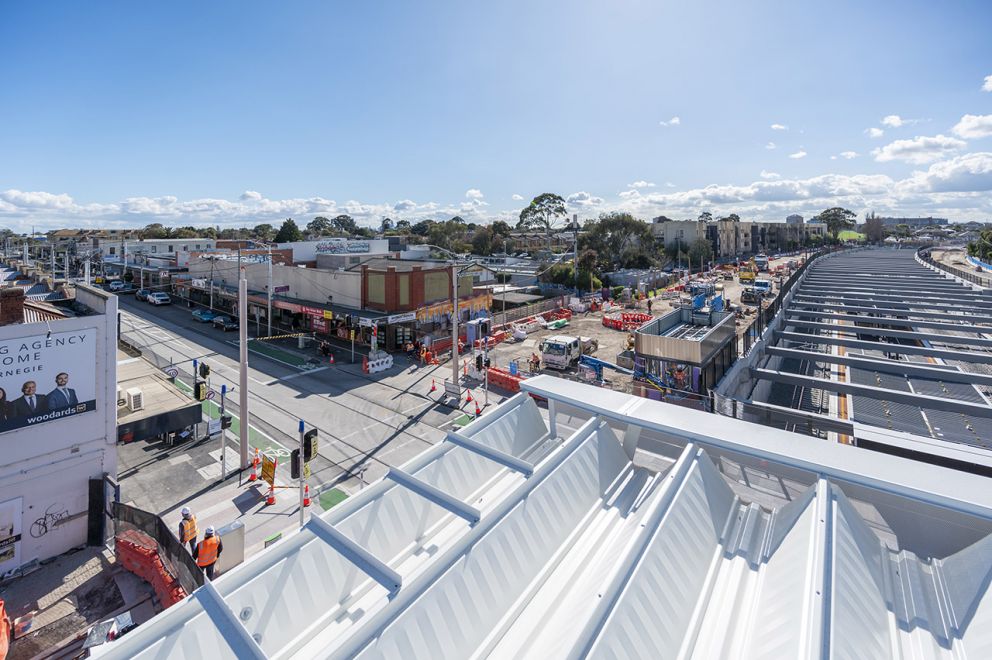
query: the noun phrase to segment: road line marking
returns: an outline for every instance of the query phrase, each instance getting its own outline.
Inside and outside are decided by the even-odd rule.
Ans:
[[[325,366],[298,373],[292,374],[274,379],[267,382],[259,383],[268,386],[281,382],[310,375],[319,372],[327,370],[331,367]]]

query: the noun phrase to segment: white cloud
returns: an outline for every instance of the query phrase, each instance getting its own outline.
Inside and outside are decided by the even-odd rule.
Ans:
[[[512,200],[516,201],[520,201],[524,200],[523,196],[522,196],[518,194],[513,194],[511,198]]]
[[[589,193],[584,191],[580,191],[567,196],[565,200],[569,206],[585,207],[589,207],[601,205],[604,201],[602,198],[594,196]]]
[[[765,146],[766,151],[767,150],[773,150],[777,148],[777,145],[773,142],[769,141]]]
[[[990,75],[985,77],[983,85],[981,90],[988,92],[992,92],[992,75]]]
[[[877,162],[904,161],[913,164],[923,164],[935,161],[953,154],[968,145],[964,142],[955,138],[942,135],[932,137],[918,136],[911,139],[897,140],[885,146],[871,151]]]
[[[801,159],[807,157],[807,152],[801,148],[796,152],[789,155],[788,157],[791,159]]]
[[[881,120],[881,123],[885,126],[892,128],[898,128],[904,125],[907,122],[898,115],[888,115]]]
[[[668,188],[674,188],[676,187],[674,183],[670,182],[666,182],[664,185]]]
[[[774,123],[770,125],[771,130],[782,131],[786,131],[788,130],[788,126],[782,124],[776,123]]]
[[[965,192],[970,193],[992,191],[992,152],[975,152],[932,164],[926,172],[915,172],[911,178],[903,184],[904,189],[920,192],[928,192],[945,193],[950,192],[961,193]]]
[[[864,133],[873,139],[881,138],[884,134],[884,130],[876,127],[865,129]]]
[[[992,136],[992,114],[988,115],[979,115],[965,114],[957,124],[953,127],[952,132],[956,135],[963,138],[974,139],[982,138]]]
[[[618,193],[618,197],[622,199],[629,199],[640,196],[640,192],[635,189],[631,189]]]
[[[665,121],[660,121],[659,124],[664,127],[680,126],[681,121],[679,116],[672,116],[669,120]]]
[[[481,200],[484,196],[480,189],[473,189],[466,190],[465,197],[469,199],[476,200]]]
[[[254,201],[261,200],[263,196],[259,192],[251,190],[247,190],[241,194],[240,199],[243,201]]]
[[[628,185],[629,188],[639,189],[648,188],[654,188],[656,184],[642,180],[639,180],[629,184]]]
[[[843,151],[838,155],[842,158],[849,160],[856,158],[860,155],[854,151]]]
[[[417,207],[416,203],[411,200],[400,200],[393,205],[393,209],[400,212],[409,210],[414,209]]]
[[[775,180],[781,178],[781,175],[777,173],[769,171],[763,169],[760,173],[760,178],[767,180]]]

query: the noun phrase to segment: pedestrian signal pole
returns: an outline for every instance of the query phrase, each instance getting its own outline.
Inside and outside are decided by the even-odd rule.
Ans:
[[[222,383],[221,388],[220,417],[221,425],[220,436],[221,454],[222,476],[222,481],[227,479],[226,452],[226,429],[225,424],[226,420],[225,413],[225,401],[227,390],[227,385]]]
[[[299,497],[300,527],[304,526],[305,522],[304,489],[305,489],[304,470],[304,445],[305,425],[303,420],[299,420],[299,451],[297,459],[298,461],[299,487]]]

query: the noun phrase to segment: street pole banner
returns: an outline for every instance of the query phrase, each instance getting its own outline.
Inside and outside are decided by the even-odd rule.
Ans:
[[[47,333],[0,341],[0,433],[60,419],[96,410],[96,329],[91,328],[61,333]]]

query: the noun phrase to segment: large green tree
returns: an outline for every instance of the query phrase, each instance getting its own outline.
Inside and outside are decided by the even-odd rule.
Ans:
[[[331,222],[328,218],[322,216],[318,216],[306,225],[306,229],[309,234],[320,236],[329,234],[333,232],[334,228]]]
[[[866,216],[864,231],[868,242],[879,243],[883,241],[885,237],[885,228],[882,219],[872,212]]]
[[[699,265],[707,262],[712,259],[713,253],[711,242],[703,238],[698,238],[688,247],[688,254],[690,261],[690,265]]]
[[[257,239],[263,241],[271,241],[275,234],[275,229],[271,224],[263,223],[262,224],[256,225],[251,232],[245,234],[252,236]]]
[[[825,224],[828,231],[836,241],[843,230],[851,229],[856,226],[856,214],[849,210],[839,207],[833,207],[822,212],[814,219]]]
[[[344,233],[349,235],[359,233],[359,229],[354,219],[350,216],[346,214],[341,214],[329,220],[333,230]]]
[[[654,261],[653,254],[654,240],[648,224],[624,212],[602,213],[597,222],[587,228],[580,238],[580,246],[596,252],[600,266],[604,269],[635,267]]]
[[[534,198],[528,206],[521,210],[519,217],[519,227],[530,229],[540,229],[545,231],[548,242],[548,251],[551,252],[551,231],[560,219],[568,215],[564,200],[561,196],[551,193],[544,193]]]
[[[297,242],[303,240],[303,235],[296,223],[292,218],[287,218],[282,224],[278,232],[275,237],[274,242],[279,243]]]

